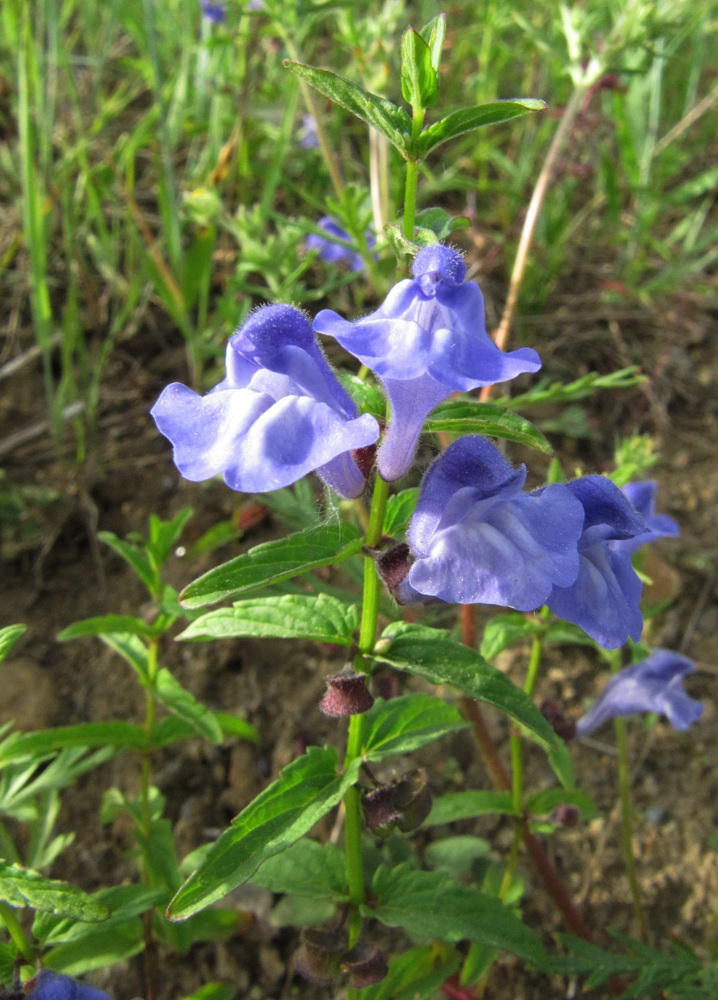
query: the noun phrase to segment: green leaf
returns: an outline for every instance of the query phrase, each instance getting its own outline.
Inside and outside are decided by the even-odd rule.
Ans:
[[[356,528],[347,524],[319,524],[277,540],[260,544],[200,577],[188,586],[179,597],[185,608],[203,607],[237,596],[248,593],[326,565],[331,565],[358,553],[361,549],[362,541]]]
[[[43,957],[43,965],[57,972],[72,976],[77,976],[94,969],[105,968],[109,965],[123,961],[142,952],[145,945],[145,930],[142,920],[138,917],[131,920],[85,934],[81,939],[58,945]]]
[[[179,541],[187,523],[192,517],[194,512],[192,508],[184,508],[173,518],[169,520],[164,520],[151,513],[149,519],[149,525],[148,548],[157,571],[161,569],[175,546]]]
[[[530,447],[549,455],[553,448],[542,432],[525,419],[517,414],[508,412],[505,407],[498,404],[484,403],[471,400],[453,400],[442,404],[433,411],[426,425],[426,429],[432,433],[447,432],[458,435],[477,434],[510,440]]]
[[[527,812],[537,817],[549,815],[559,804],[574,805],[579,809],[582,821],[596,818],[599,814],[591,797],[584,790],[576,789],[553,788],[544,790],[530,797],[526,803]]]
[[[420,34],[429,47],[431,55],[431,63],[435,71],[438,73],[440,66],[441,57],[444,43],[446,27],[446,16],[443,12],[433,18],[421,29]]]
[[[343,853],[333,844],[322,844],[309,839],[303,838],[285,850],[266,860],[252,877],[252,882],[274,892],[282,892],[304,897],[326,898],[339,902],[348,900],[348,891],[346,883],[346,865]]]
[[[262,862],[292,845],[309,831],[317,821],[339,802],[348,788],[355,782],[360,764],[358,757],[346,775],[337,773],[337,752],[331,747],[310,747],[306,754],[291,762],[276,780],[245,808],[213,846],[200,866],[187,881],[170,903],[167,916],[174,920],[182,920],[211,904],[251,878]]]
[[[349,645],[354,641],[354,633],[358,625],[358,613],[356,608],[326,594],[313,596],[286,595],[279,597],[265,597],[238,602],[231,608],[224,608],[203,615],[192,622],[178,639],[220,639],[244,636],[261,637],[296,638]]]
[[[466,835],[445,837],[439,840],[434,841],[425,847],[424,856],[427,864],[430,868],[444,872],[454,879],[459,879],[471,871],[475,861],[485,857],[491,850],[491,844],[483,838]]]
[[[361,379],[352,373],[344,371],[337,371],[336,373],[342,386],[352,398],[361,414],[368,413],[374,416],[379,420],[384,420],[386,413],[386,399],[380,387],[374,382],[368,379]]]
[[[34,870],[0,861],[0,899],[16,907],[29,906],[36,910],[46,911],[76,920],[87,921],[102,921],[108,918],[109,910],[104,904],[66,882],[48,879]]]
[[[197,733],[212,743],[217,744],[222,741],[223,736],[221,727],[214,713],[201,704],[190,692],[185,689],[169,670],[162,668],[157,673],[154,689],[156,695],[160,702],[174,715],[190,724]]]
[[[283,64],[321,93],[384,135],[403,156],[407,156],[408,141],[411,131],[411,122],[406,112],[389,101],[365,91],[347,79],[332,72],[287,59]]]
[[[432,62],[432,53],[427,42],[410,26],[402,36],[401,49],[401,81],[402,95],[405,101],[414,108],[424,109],[434,107],[438,98],[438,73]]]
[[[401,926],[410,936],[425,940],[434,938],[450,943],[467,940],[508,951],[543,969],[548,967],[548,958],[538,936],[497,899],[455,882],[441,872],[420,871],[403,864],[391,869],[383,865],[377,869],[373,881],[374,903],[372,907],[362,906],[362,912],[389,926]]]
[[[121,539],[113,533],[108,531],[99,531],[98,538],[106,544],[126,561],[137,575],[145,584],[151,594],[158,582],[157,574],[146,553],[133,543]]]
[[[484,815],[497,814],[514,815],[512,796],[509,791],[479,790],[469,790],[449,793],[434,799],[431,811],[423,826],[444,824]]]
[[[460,957],[454,949],[432,945],[428,947],[414,948],[390,959],[388,975],[378,984],[362,990],[361,995],[362,1000],[434,1000],[442,986],[457,970],[460,964]]]
[[[181,1000],[234,1000],[237,994],[238,986],[232,983],[218,982],[206,983],[195,992],[189,995],[185,995]]]
[[[105,747],[145,749],[149,746],[144,727],[120,721],[109,721],[98,723],[88,723],[54,728],[27,733],[14,733],[0,744],[0,766],[5,766],[8,762],[39,757],[67,747]]]
[[[453,640],[442,630],[419,625],[395,622],[385,629],[374,651],[374,658],[396,668],[424,678],[435,684],[451,684],[475,700],[491,704],[520,724],[547,749],[557,746],[557,737],[529,697],[506,676],[488,663],[474,650]]]
[[[530,98],[516,98],[495,101],[474,107],[463,108],[451,113],[441,120],[425,128],[420,135],[416,146],[415,155],[422,158],[448,140],[478,128],[503,122],[546,108],[546,103],[542,100]]]
[[[159,628],[157,623],[149,624],[142,619],[129,615],[107,614],[86,619],[76,622],[62,630],[57,637],[58,641],[66,641],[86,637],[103,637],[107,634],[128,634],[144,637],[155,637],[163,633],[167,620],[161,622]]]
[[[384,534],[391,536],[399,535],[405,531],[414,512],[419,497],[419,488],[415,487],[403,490],[389,497],[387,504],[384,526]]]
[[[543,380],[525,393],[506,399],[506,406],[511,409],[522,408],[529,405],[543,405],[549,403],[570,402],[591,396],[596,389],[617,389],[633,387],[646,381],[646,377],[640,373],[638,366],[631,366],[605,375],[589,373],[568,384]]]
[[[134,670],[141,684],[146,687],[150,684],[148,671],[149,665],[148,648],[140,637],[132,633],[119,633],[101,633],[97,636],[110,648],[121,656]]]
[[[163,893],[156,889],[138,885],[125,885],[100,890],[92,897],[105,907],[109,916],[98,928],[98,923],[88,923],[53,914],[37,913],[32,926],[32,935],[46,946],[82,940],[100,929],[104,932],[141,914],[152,908],[163,898]]]
[[[27,630],[27,626],[22,624],[17,624],[4,627],[0,631],[0,663],[2,663],[20,638]]]
[[[216,712],[215,716],[223,732],[227,736],[232,736],[245,741],[258,745],[259,743],[259,735],[255,726],[243,719],[230,713]]]
[[[297,929],[312,927],[330,922],[336,911],[336,905],[331,899],[288,894],[283,896],[272,909],[269,918],[271,924],[275,927],[291,927]]]
[[[436,696],[416,693],[387,700],[378,699],[372,708],[364,714],[363,729],[363,740],[361,754],[366,761],[378,761],[390,756],[395,756],[411,752],[450,733],[466,727],[466,723],[456,708]]]
[[[480,653],[488,660],[492,660],[506,648],[535,635],[541,630],[542,624],[534,619],[529,619],[518,613],[507,613],[498,615],[490,619],[484,629],[480,645]]]

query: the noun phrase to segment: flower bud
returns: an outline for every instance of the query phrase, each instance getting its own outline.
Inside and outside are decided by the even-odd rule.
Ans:
[[[570,720],[566,719],[561,709],[555,701],[551,700],[546,700],[541,704],[540,709],[541,713],[557,735],[566,742],[572,741],[576,735],[576,723]]]
[[[580,814],[579,809],[575,806],[564,803],[560,803],[554,810],[552,816],[553,821],[558,825],[571,829],[576,827],[579,823],[580,819]]]
[[[406,543],[400,543],[392,546],[379,556],[376,561],[376,570],[380,577],[392,594],[396,599],[396,591],[405,578],[414,560]]]
[[[432,796],[428,786],[427,772],[423,769],[413,769],[403,779],[394,786],[394,806],[402,814],[396,826],[403,832],[408,833],[418,829],[430,813],[432,806]]]
[[[364,713],[373,705],[374,700],[367,687],[366,675],[358,673],[348,666],[342,672],[327,679],[327,690],[320,704],[320,709],[327,715],[338,718]]]
[[[317,985],[325,985],[340,974],[343,953],[346,945],[344,939],[334,931],[307,930],[302,933],[302,944],[295,956],[295,969],[308,981]]]
[[[359,943],[345,955],[341,965],[342,971],[349,974],[353,988],[359,990],[379,982],[388,974],[388,966],[386,960],[380,950],[374,945],[366,943]]]
[[[395,785],[381,787],[362,796],[362,808],[366,825],[374,834],[382,838],[386,837],[392,832],[401,816],[395,806],[394,801]]]

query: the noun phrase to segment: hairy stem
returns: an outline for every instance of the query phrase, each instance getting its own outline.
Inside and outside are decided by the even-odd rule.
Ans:
[[[419,160],[411,158],[406,163],[406,175],[403,222],[403,230],[405,238],[413,242],[414,234],[418,181]],[[415,106],[413,110],[412,125],[412,144],[418,137],[423,126],[424,110]]]

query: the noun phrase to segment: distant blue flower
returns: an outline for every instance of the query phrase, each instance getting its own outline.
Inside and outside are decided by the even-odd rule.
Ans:
[[[305,315],[287,305],[270,305],[256,310],[228,343],[226,355],[226,378],[203,398],[179,382],[166,386],[151,412],[160,431],[173,443],[175,463],[183,476],[190,481],[201,481],[222,474],[229,488],[246,492],[265,492],[286,486],[315,470],[328,485],[345,498],[360,496],[366,481],[350,452],[375,443],[380,432],[376,420],[368,414],[357,417],[356,409],[322,355]]]
[[[319,148],[319,141],[317,133],[317,122],[311,113],[304,113],[302,120],[302,125],[301,134],[299,142],[300,147],[304,149]],[[329,219],[329,217],[324,218]]]
[[[421,599],[419,595],[432,596],[451,603],[487,603],[529,612],[544,604],[555,585],[570,585],[580,571],[577,543],[583,527],[583,508],[565,485],[553,485],[534,493],[522,493],[527,468],[513,469],[490,442],[480,437],[465,437],[454,443],[432,464],[422,483],[419,500],[407,533],[414,561],[396,593],[399,601],[410,602]]]
[[[674,519],[667,515],[656,514],[656,501],[657,483],[650,481],[636,483],[630,483],[624,486],[622,491],[629,501],[639,512],[644,518],[648,530],[635,537],[622,542],[613,543],[621,546],[632,554],[639,548],[646,544],[654,542],[663,537],[677,537],[680,533],[680,528]]]
[[[413,279],[399,281],[376,312],[353,323],[345,321],[333,311],[323,309],[315,319],[314,328],[317,332],[330,335],[378,376],[386,389],[391,408],[389,426],[378,456],[378,467],[383,478],[390,481],[398,479],[410,469],[420,434],[428,414],[453,391],[464,391],[509,380],[524,372],[535,372],[542,364],[535,351],[526,348],[503,354],[486,332],[482,294],[475,282],[464,283],[466,269],[461,254],[447,247],[434,245],[420,251],[412,266]]]
[[[313,233],[308,236],[306,242],[307,249],[316,249],[321,260],[328,263],[346,262],[352,272],[360,272],[364,270],[365,264],[361,254],[342,245],[337,240],[351,243],[352,239],[346,231],[333,219],[329,216],[324,216],[318,222],[317,226],[326,233],[326,237]],[[373,236],[368,232],[366,236],[368,245],[371,249],[374,244]]]
[[[76,981],[70,977],[48,970],[43,970],[25,986],[30,986],[29,1000],[111,1000],[108,994],[99,990]]]
[[[640,609],[641,583],[631,565],[631,554],[624,545],[611,545],[612,541],[633,539],[645,531],[645,522],[619,489],[607,477],[589,476],[568,483],[567,487],[583,506],[585,517],[582,535],[578,544],[580,569],[574,584],[555,587],[547,602],[548,607],[561,619],[577,625],[604,648],[613,649],[623,645],[629,636],[636,641],[640,639],[643,623]]]
[[[209,0],[201,0],[202,13],[205,18],[215,23],[226,23],[226,9],[224,3],[212,2]]]
[[[698,721],[703,713],[703,705],[689,696],[682,687],[683,679],[696,668],[690,659],[669,651],[654,650],[646,660],[625,669],[610,679],[588,713],[578,720],[576,731],[578,737],[588,735],[610,719],[646,712],[653,712],[666,716],[673,727],[679,730],[685,730]]]

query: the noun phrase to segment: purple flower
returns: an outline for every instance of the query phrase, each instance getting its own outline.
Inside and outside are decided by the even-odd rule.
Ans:
[[[206,18],[215,23],[226,23],[226,11],[224,3],[210,2],[210,0],[201,0],[202,15]]]
[[[319,147],[319,141],[317,133],[317,124],[315,118],[309,113],[304,113],[302,120],[301,136],[299,142],[300,147],[304,149],[311,149]],[[329,217],[324,218],[332,222]],[[315,238],[321,239],[319,236]],[[346,233],[344,238],[347,238]]]
[[[179,382],[166,386],[151,412],[160,431],[173,443],[175,463],[181,474],[190,481],[202,481],[220,474],[231,489],[247,492],[265,492],[286,486],[315,470],[328,485],[343,497],[359,497],[366,481],[350,452],[374,444],[380,432],[376,420],[368,414],[357,417],[355,405],[340,385],[318,347],[305,315],[288,305],[270,305],[256,310],[228,343],[226,355],[226,377],[203,398]]]
[[[379,452],[378,467],[383,478],[390,481],[398,479],[409,470],[422,428],[429,413],[453,391],[464,391],[509,380],[524,372],[537,371],[541,365],[539,357],[533,349],[523,348],[504,355],[487,335],[482,294],[474,282],[464,282],[465,267],[461,254],[447,247],[433,246],[420,250],[412,266],[413,279],[402,280],[392,289],[379,309],[362,319],[350,324],[331,310],[322,310],[315,319],[314,328],[317,332],[334,336],[341,345],[377,374],[386,389],[391,408],[391,416],[387,432]]]
[[[665,716],[674,728],[684,731],[699,720],[703,711],[703,705],[689,696],[682,687],[683,679],[696,668],[690,659],[669,651],[655,649],[646,660],[625,669],[610,679],[592,707],[577,723],[577,736],[582,737],[592,732],[605,722],[613,718],[647,712],[654,712]]]
[[[578,547],[580,566],[577,578],[571,585],[556,585],[547,602],[548,606],[559,618],[577,625],[605,649],[614,649],[624,644],[629,636],[636,641],[640,639],[643,623],[640,609],[641,583],[631,564],[631,554],[622,542],[645,533],[645,522],[619,489],[607,477],[589,476],[568,483],[567,487],[584,508],[584,524]],[[609,544],[621,540],[621,545]]]
[[[50,970],[43,970],[25,986],[30,986],[29,1000],[111,1000],[108,994],[92,987],[80,983],[68,976],[59,974]]]
[[[399,601],[421,600],[420,595],[435,597],[451,603],[484,603],[511,607],[521,611],[533,610],[544,604],[555,586],[567,586],[575,580],[579,570],[577,543],[583,529],[583,508],[565,485],[553,485],[534,493],[522,493],[527,468],[513,469],[490,442],[480,437],[466,437],[454,443],[432,464],[422,483],[418,504],[407,534],[415,560],[397,591]]]
[[[342,261],[346,261],[351,271],[360,272],[364,270],[365,264],[362,255],[335,241],[352,242],[351,237],[336,221],[329,216],[323,216],[318,223],[318,227],[326,232],[326,237],[315,234],[311,234],[307,237],[306,244],[307,249],[316,249],[321,260],[328,263],[336,263]],[[373,248],[374,240],[371,234],[366,234],[368,246]]]
[[[663,537],[677,537],[680,533],[680,528],[673,518],[667,515],[656,514],[656,501],[657,483],[650,481],[636,483],[630,483],[624,486],[622,491],[629,501],[644,518],[647,530],[628,540],[614,544],[619,545],[632,554],[644,545],[654,542]]]

